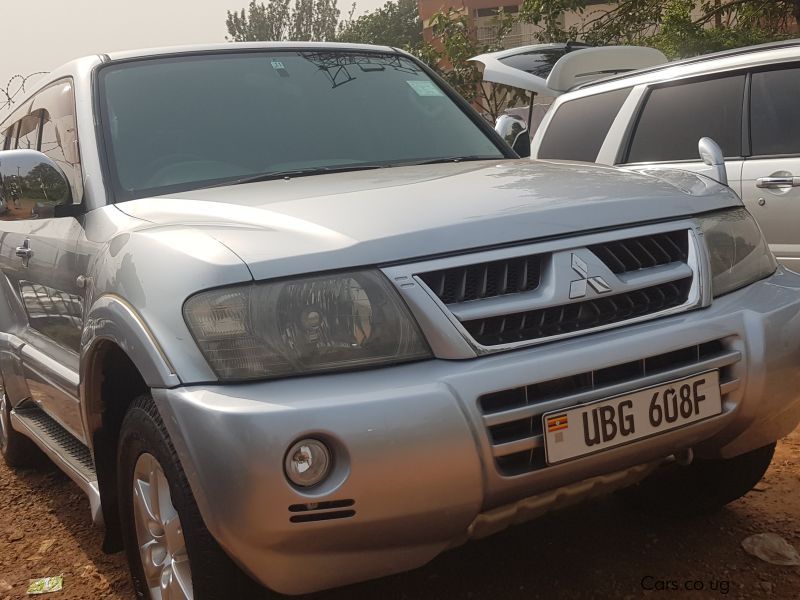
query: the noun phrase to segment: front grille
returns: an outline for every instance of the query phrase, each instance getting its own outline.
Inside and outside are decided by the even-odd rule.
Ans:
[[[542,256],[524,256],[505,260],[488,262],[424,273],[420,277],[431,290],[446,304],[476,300],[537,289],[540,282],[541,264]]]
[[[490,346],[549,337],[608,325],[673,308],[685,303],[692,283],[691,277],[680,280],[616,295],[595,298],[591,300],[503,316],[493,317],[463,322],[464,327],[477,342],[486,346]]]
[[[682,307],[687,309],[698,304],[700,297],[696,260],[691,251],[691,229],[658,230],[664,228],[653,226],[648,233],[608,240],[608,234],[585,237],[586,245],[571,248],[562,243],[555,251],[520,251],[520,256],[463,264],[461,258],[455,266],[430,268],[449,263],[447,259],[426,264],[428,269],[413,273],[444,305],[446,310],[463,326],[463,330],[484,352],[565,337],[672,312]],[[547,248],[548,244],[540,244],[532,249]]]
[[[547,412],[564,409],[614,395],[653,385],[654,380],[667,381],[681,368],[686,372],[686,376],[715,368],[720,369],[720,382],[729,386],[734,377],[731,368],[740,358],[739,352],[728,348],[725,340],[713,340],[708,342],[686,347],[673,351],[588,372],[584,372],[483,395],[478,400],[478,407],[482,415],[497,469],[502,476],[514,476],[546,467],[542,426],[542,415]]]
[[[588,247],[615,275],[664,265],[676,262],[686,262],[688,258],[688,237],[685,231],[673,231],[653,235],[643,236],[607,243],[592,245]]]

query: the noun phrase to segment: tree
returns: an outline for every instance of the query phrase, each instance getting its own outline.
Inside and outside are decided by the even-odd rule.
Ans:
[[[252,0],[248,6],[240,11],[227,12],[226,24],[229,36],[226,37],[233,42],[294,40],[298,41],[329,41],[335,39],[340,12],[337,6],[337,0],[293,0],[270,0],[266,3]]]
[[[434,43],[426,43],[419,48],[417,55],[425,61],[465,98],[492,122],[509,107],[517,105],[526,100],[526,93],[522,90],[483,81],[481,72],[476,64],[468,60],[477,55],[502,49],[502,39],[509,33],[513,23],[513,16],[500,9],[495,20],[497,31],[495,42],[488,44],[479,43],[466,13],[450,7],[447,11],[434,14],[429,21]]]
[[[406,49],[416,49],[422,44],[422,24],[420,19],[416,0],[390,0],[381,7],[372,12],[367,13],[353,20],[352,15],[355,10],[355,3],[353,4],[349,19],[342,22],[337,39],[343,42],[377,44]]]
[[[587,0],[525,0],[519,15],[519,20],[542,26],[541,41],[561,41],[578,40],[596,44],[638,44],[658,47],[671,57],[687,56],[785,38],[792,25],[800,25],[800,0],[619,0],[611,10],[607,11],[588,6]],[[583,21],[566,29],[563,25],[562,13],[572,11],[583,15]]]

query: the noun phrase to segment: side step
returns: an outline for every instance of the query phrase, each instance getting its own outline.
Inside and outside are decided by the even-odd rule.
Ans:
[[[97,477],[91,453],[88,448],[40,408],[34,406],[11,410],[11,423],[13,428],[28,437],[63,471],[78,485],[89,498],[92,518],[96,525],[103,526],[103,521]]]

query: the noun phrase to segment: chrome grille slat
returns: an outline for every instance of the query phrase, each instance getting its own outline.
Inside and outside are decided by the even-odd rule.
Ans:
[[[469,334],[480,344],[490,346],[555,336],[561,334],[617,323],[633,318],[679,306],[685,302],[692,281],[691,277],[679,281],[663,283],[645,290],[636,290],[608,297],[600,297],[573,304],[535,310],[522,315],[535,321],[540,312],[541,325],[524,330],[520,329],[508,330],[506,323],[510,315],[505,315],[461,322]],[[578,321],[579,312],[575,317],[566,318],[567,307],[574,307],[575,312],[580,310],[581,305],[588,316]],[[549,323],[545,322],[550,314],[555,315]],[[654,298],[649,295],[650,289],[655,294]]]
[[[682,231],[673,231],[647,236],[638,237],[621,240],[608,244],[598,244],[587,247],[593,252],[599,256],[614,273],[620,273],[655,267],[676,262],[686,262],[688,255],[688,239]]]
[[[638,228],[636,236],[619,231],[616,237],[606,234],[578,238],[586,245],[538,244],[513,256],[513,249],[481,253],[491,260],[469,262],[469,256],[424,262],[409,274],[438,301],[445,314],[479,355],[573,336],[687,310],[700,305],[703,296],[699,274],[699,249],[691,226],[664,225]]]
[[[630,391],[630,382],[626,382],[600,387],[595,387],[586,391],[549,400],[541,400],[523,407],[500,412],[485,413],[483,417],[484,424],[489,427],[533,417],[548,412],[592,401],[599,395],[609,397]],[[635,380],[637,387],[648,387],[661,382],[688,376],[694,373],[721,368],[732,365],[741,360],[741,353],[737,351],[732,351],[709,360],[699,361],[686,366],[662,371],[652,375],[640,377]],[[730,382],[725,382],[728,387]]]
[[[541,256],[522,256],[503,260],[481,263],[424,273],[418,276],[435,294],[445,304],[471,302],[482,299],[531,291],[539,285],[540,266]]]
[[[527,438],[511,442],[509,442],[492,446],[492,452],[495,457],[500,457],[518,453],[543,447],[544,443],[543,438],[540,434],[539,436]]]
[[[501,475],[516,475],[546,467],[541,419],[543,414],[630,392],[668,381],[715,369],[720,371],[720,391],[723,398],[740,387],[739,379],[730,371],[742,358],[741,352],[724,340],[711,341],[682,348],[663,354],[642,358],[592,371],[486,394],[477,400],[487,434],[491,454]]]
[[[726,395],[731,393],[739,388],[741,383],[740,379],[737,378],[721,383],[720,388],[721,395],[725,396]]]

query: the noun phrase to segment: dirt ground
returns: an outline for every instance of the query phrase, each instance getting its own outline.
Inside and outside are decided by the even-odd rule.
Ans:
[[[740,541],[754,533],[775,532],[800,549],[800,428],[780,443],[771,468],[759,488],[714,516],[690,521],[651,517],[628,511],[617,496],[590,502],[445,553],[425,567],[412,572],[314,595],[307,600],[379,599],[384,600],[582,598],[753,598],[800,599],[800,568],[770,565],[743,552]],[[12,472],[0,464],[0,598],[23,598],[30,578],[62,574],[65,590],[44,596],[49,600],[105,598],[127,599],[133,596],[122,554],[107,556],[100,551],[101,533],[91,526],[87,501],[75,485],[54,469]]]

